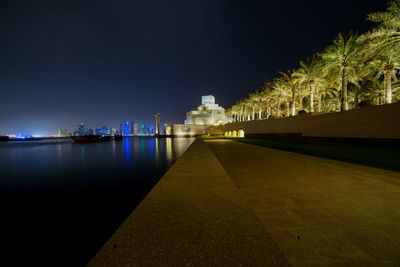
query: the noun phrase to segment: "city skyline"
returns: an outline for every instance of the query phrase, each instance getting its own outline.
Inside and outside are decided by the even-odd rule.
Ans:
[[[0,45],[0,85],[2,96],[0,103],[0,134],[16,134],[20,132],[33,135],[50,135],[60,128],[73,129],[81,121],[85,121],[92,128],[104,126],[116,127],[115,122],[133,119],[148,124],[154,124],[154,114],[161,113],[161,125],[184,122],[186,112],[196,106],[201,95],[214,95],[222,107],[227,107],[256,87],[263,85],[263,78],[274,78],[277,72],[296,66],[298,61],[331,43],[338,33],[353,29],[363,32],[372,25],[364,20],[368,13],[385,9],[386,1],[366,1],[362,3],[340,0],[330,4],[329,10],[323,5],[316,5],[314,1],[288,1],[293,8],[288,10],[281,3],[256,1],[251,2],[235,1],[176,1],[172,4],[159,1],[134,3],[130,1],[99,2],[43,1],[36,3],[28,1],[1,1],[0,13],[2,41]],[[346,2],[346,9],[341,8]]]

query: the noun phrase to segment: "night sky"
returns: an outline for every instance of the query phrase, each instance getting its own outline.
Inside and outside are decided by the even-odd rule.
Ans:
[[[263,85],[264,78],[274,78],[278,72],[297,67],[298,62],[329,45],[338,33],[353,29],[362,32],[368,30],[372,24],[365,21],[367,13],[386,9],[386,0],[367,0],[363,1],[347,0],[326,1],[308,0],[266,1],[172,0],[88,1],[58,0],[40,1],[0,0],[0,134],[54,134],[58,128],[66,128],[72,132],[80,121],[85,121],[89,127],[117,127],[119,122],[127,120],[142,123],[153,124],[154,113],[161,112],[161,123],[183,123],[187,111],[200,104],[201,96],[211,94],[216,97],[216,102],[225,108],[257,87]]]

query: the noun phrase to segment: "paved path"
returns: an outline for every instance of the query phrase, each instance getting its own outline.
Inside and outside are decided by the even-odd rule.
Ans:
[[[208,139],[206,141],[248,204],[262,221],[271,236],[293,265],[298,266],[350,265],[355,266],[400,266],[400,173],[353,164],[256,146],[231,141]]]
[[[271,237],[260,219],[249,206],[219,162],[203,140],[197,139],[160,181],[111,238],[89,264],[89,266],[289,266],[288,260]]]
[[[286,266],[291,265],[300,266],[400,266],[400,173],[310,156],[239,143],[221,139],[197,139],[154,188],[92,260],[88,266]]]

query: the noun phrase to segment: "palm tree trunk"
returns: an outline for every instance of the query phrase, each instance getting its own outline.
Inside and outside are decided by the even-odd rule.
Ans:
[[[255,114],[256,116],[255,109],[255,105],[253,105],[252,110],[252,120],[255,120]]]
[[[277,106],[276,117],[279,117],[280,113],[280,104],[281,100],[279,95],[277,101]]]
[[[260,102],[259,105],[259,119],[263,118],[262,117],[262,102]]]
[[[343,111],[347,110],[348,109],[347,100],[347,88],[346,75],[346,71],[345,67],[342,67],[341,80],[341,106],[340,110]]]
[[[394,67],[393,65],[390,65],[385,68],[384,75],[385,97],[386,96],[385,102],[388,103],[392,103],[392,93],[391,78]]]
[[[269,99],[267,99],[266,102],[266,118],[268,119],[270,115],[270,110]]]
[[[291,112],[292,116],[295,116],[296,115],[295,104],[295,90],[292,90],[292,108]]]
[[[321,90],[319,90],[318,95],[318,112],[321,112],[322,106],[322,94]]]
[[[300,97],[299,95],[299,110],[303,110],[303,97]]]
[[[310,112],[314,112],[314,88],[315,84],[314,81],[310,81]]]
[[[290,101],[287,101],[286,104],[286,113],[288,114],[286,114],[288,118],[290,115]]]

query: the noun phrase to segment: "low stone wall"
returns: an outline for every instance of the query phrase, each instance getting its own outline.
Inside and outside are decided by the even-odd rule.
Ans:
[[[386,139],[400,139],[400,103],[382,105],[363,108],[342,112],[323,114],[305,114],[287,118],[271,119],[252,121],[228,123],[224,125],[224,132],[244,130],[245,136],[280,135],[311,137],[334,138],[363,138]]]
[[[223,135],[224,133],[224,129],[223,125],[218,125],[216,126],[210,126],[208,129],[208,135],[210,136]]]
[[[192,125],[178,124],[174,124],[170,127],[172,128],[171,135],[176,137],[185,136],[197,136],[207,134],[207,130],[208,126],[206,125]]]

